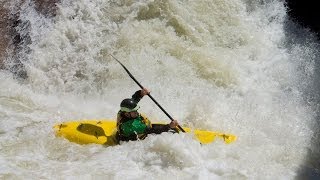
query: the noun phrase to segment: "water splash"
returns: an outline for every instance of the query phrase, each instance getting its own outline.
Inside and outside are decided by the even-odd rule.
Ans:
[[[295,41],[289,42],[284,28],[286,16],[285,6],[281,2],[273,1],[260,4],[249,1],[204,1],[195,3],[190,1],[101,1],[80,0],[75,2],[63,1],[58,5],[56,16],[52,19],[36,14],[32,4],[26,4],[20,16],[30,22],[31,29],[25,29],[32,37],[31,45],[25,46],[31,51],[23,51],[28,78],[22,82],[18,82],[6,72],[0,73],[2,89],[0,91],[0,117],[2,118],[0,131],[2,162],[8,164],[8,168],[1,168],[0,175],[5,178],[28,177],[29,169],[34,172],[33,177],[59,177],[77,178],[110,177],[114,179],[125,179],[151,177],[158,179],[175,176],[179,179],[210,178],[242,179],[264,177],[268,180],[275,177],[294,178],[310,146],[311,129],[316,112],[304,101],[305,85],[311,86],[314,71],[313,46],[306,46]],[[235,133],[240,138],[236,144],[226,146],[220,142],[205,146],[201,146],[188,135],[173,135],[165,134],[148,138],[140,142],[131,142],[110,148],[93,145],[81,146],[53,136],[52,125],[70,119],[114,118],[122,99],[130,96],[138,88],[117,63],[107,55],[111,53],[122,61],[142,84],[150,89],[152,94],[166,110],[181,122],[194,127]],[[165,115],[146,97],[140,104],[142,110],[154,121],[166,119]]]

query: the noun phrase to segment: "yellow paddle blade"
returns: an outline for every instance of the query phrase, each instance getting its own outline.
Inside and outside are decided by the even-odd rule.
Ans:
[[[182,128],[187,132],[189,133],[193,133],[198,140],[203,144],[207,144],[211,143],[216,140],[217,137],[224,141],[227,144],[234,142],[237,138],[235,135],[230,134],[226,134],[217,132],[209,131],[200,130],[196,129],[197,130],[192,130],[189,128],[184,128],[186,127]]]

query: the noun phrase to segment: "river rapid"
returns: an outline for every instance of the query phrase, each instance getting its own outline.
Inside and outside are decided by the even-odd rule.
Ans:
[[[20,60],[28,77],[18,78],[8,70],[0,70],[0,179],[222,179],[294,179],[305,166],[312,167],[312,161],[307,160],[311,152],[316,151],[314,134],[319,131],[317,126],[318,100],[317,80],[319,47],[314,36],[289,20],[284,2],[274,0],[257,2],[248,0],[158,0],[111,0],[83,0],[71,1],[63,0],[57,4],[56,16],[49,18],[38,13],[32,1],[14,0],[5,4],[13,12],[18,11],[21,24],[16,30],[21,34],[27,34],[29,38],[21,47],[17,55],[10,54],[4,63],[8,66]],[[130,97],[139,88],[109,54],[113,54],[126,66],[142,85],[148,88],[153,96],[180,124],[196,128],[235,134],[238,138],[236,142],[228,145],[220,141],[201,146],[190,134],[163,134],[149,137],[142,141],[124,143],[120,146],[106,147],[99,145],[79,145],[55,136],[52,128],[55,124],[70,120],[93,119],[115,119],[122,99]],[[168,117],[146,96],[140,103],[140,110],[154,122],[169,122]]]

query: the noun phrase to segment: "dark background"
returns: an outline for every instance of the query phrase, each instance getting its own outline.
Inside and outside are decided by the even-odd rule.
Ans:
[[[316,63],[314,85],[312,92],[312,96],[314,100],[314,105],[318,115],[317,114],[316,120],[318,124],[318,127],[314,127],[314,136],[311,138],[312,146],[309,150],[308,155],[305,160],[305,164],[301,166],[300,170],[296,178],[298,180],[302,179],[311,180],[320,180],[320,118],[320,111],[319,107],[320,101],[320,43],[320,6],[318,5],[319,1],[315,0],[286,0],[288,11],[289,19],[297,23],[304,28],[309,32],[315,33],[318,39],[318,43],[314,46],[318,47],[318,52],[316,58],[315,65]]]
[[[317,0],[286,0],[288,8],[288,13],[290,17],[293,21],[297,22],[302,26],[309,29],[314,32],[318,34],[318,40],[320,36],[320,6],[318,5],[320,2]]]

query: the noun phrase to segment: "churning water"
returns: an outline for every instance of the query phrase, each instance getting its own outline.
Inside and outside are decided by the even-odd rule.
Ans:
[[[19,34],[28,34],[30,42],[25,43],[18,56],[9,56],[6,61],[8,66],[18,58],[23,64],[28,77],[24,80],[15,78],[10,72],[2,70],[0,76],[0,178],[9,179],[191,179],[294,179],[304,164],[309,151],[312,150],[313,136],[316,131],[317,99],[315,85],[317,48],[311,35],[302,35],[304,40],[294,37],[296,26],[292,26],[289,32],[285,3],[271,0],[260,3],[248,0],[137,0],[83,0],[71,1],[63,0],[58,5],[56,17],[50,18],[38,14],[30,0],[23,2],[16,0],[6,3],[12,12],[17,10],[17,3],[21,7],[19,17],[22,23],[18,28]],[[115,118],[122,99],[129,97],[139,88],[116,61],[111,58],[109,54],[116,56],[144,86],[151,90],[153,97],[175,118],[182,124],[201,129],[220,131],[237,135],[239,139],[234,143],[226,146],[221,140],[208,145],[201,145],[188,134],[150,136],[143,141],[123,143],[122,145],[108,148],[98,145],[78,145],[56,137],[52,128],[54,124],[69,120],[88,119]],[[140,103],[141,111],[148,115],[152,121],[170,121],[147,96]]]

